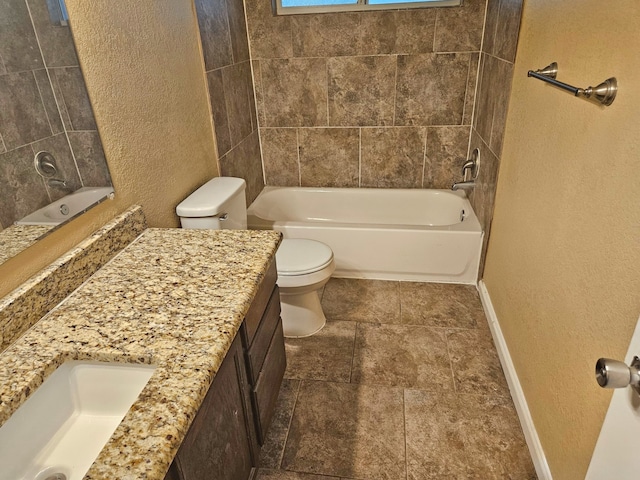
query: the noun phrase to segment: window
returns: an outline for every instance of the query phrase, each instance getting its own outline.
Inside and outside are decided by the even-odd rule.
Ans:
[[[382,10],[389,9],[397,9],[452,6],[458,6],[462,4],[462,0],[274,0],[276,5],[276,13],[279,15],[294,14],[317,13],[323,13],[345,11]]]

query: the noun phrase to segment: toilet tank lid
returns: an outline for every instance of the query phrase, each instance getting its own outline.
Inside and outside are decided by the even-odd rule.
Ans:
[[[241,178],[229,177],[216,177],[206,183],[200,187],[180,203],[176,208],[177,215],[181,217],[203,217],[214,216],[223,212],[221,210],[224,204],[240,192],[243,194],[245,187],[245,180]]]

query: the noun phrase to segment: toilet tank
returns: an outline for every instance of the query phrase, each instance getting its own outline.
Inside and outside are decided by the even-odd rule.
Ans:
[[[247,229],[247,221],[245,191],[246,184],[244,179],[232,177],[216,177],[204,184],[185,199],[176,208],[176,213],[180,217],[182,228],[209,229]]]

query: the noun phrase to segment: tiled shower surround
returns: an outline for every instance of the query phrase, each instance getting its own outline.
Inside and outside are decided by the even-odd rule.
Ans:
[[[262,167],[267,185],[402,188],[448,188],[461,178],[460,169],[471,148],[480,147],[483,155],[478,184],[469,197],[486,232],[490,225],[523,0],[465,0],[462,6],[407,10],[273,16],[270,0],[196,0],[222,175],[239,175],[248,181],[247,201],[251,202],[262,187]],[[241,32],[247,29],[249,49]],[[253,84],[249,76],[249,60],[253,71]]]
[[[447,188],[460,177],[459,169],[467,151],[472,116],[486,0],[467,0],[462,7],[418,9],[414,10],[303,15],[273,17],[268,0],[247,0],[247,15],[255,78],[260,131],[267,185],[405,188]]]
[[[110,186],[109,175],[86,89],[76,55],[69,27],[55,26],[51,23],[45,0],[0,0],[0,119],[0,229],[8,227],[16,220],[69,193],[66,189],[47,186],[34,169],[33,160],[35,153],[44,149],[55,156],[59,174],[74,190],[82,186]]]
[[[244,8],[242,0],[195,0],[214,126],[221,175],[243,177],[247,182],[247,204],[251,203],[264,187],[259,138]]]

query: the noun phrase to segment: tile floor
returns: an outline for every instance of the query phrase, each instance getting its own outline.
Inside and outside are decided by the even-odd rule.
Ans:
[[[331,279],[323,291],[322,302],[328,321],[324,329],[310,338],[286,340],[288,365],[278,402],[278,407],[260,461],[259,480],[399,479],[497,479],[528,480],[536,476],[477,293],[474,286],[339,279]]]

